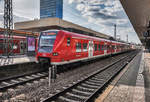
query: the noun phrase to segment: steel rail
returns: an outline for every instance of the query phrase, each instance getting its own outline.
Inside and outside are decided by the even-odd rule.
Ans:
[[[113,63],[108,65],[102,69],[99,70],[93,73],[84,79],[79,81],[80,82],[77,82],[71,86],[60,92],[53,95],[54,96],[49,97],[41,102],[49,102],[53,101],[54,102],[58,102],[54,100],[58,100],[56,99],[60,98],[60,96],[63,96],[67,94],[65,93],[67,93],[77,98],[81,97],[79,95],[77,95],[70,93],[71,90],[77,88],[77,86],[81,86],[82,83],[84,83],[100,73],[101,73],[113,66],[117,65],[118,67],[118,63],[120,64],[122,60],[122,62],[121,67],[117,70],[119,71],[114,72],[116,73],[114,74],[106,80],[104,81],[106,82],[101,85],[100,86],[100,87],[94,90],[94,91],[90,96],[86,97],[82,97],[83,99],[81,102],[91,102],[91,98],[92,100],[93,98],[97,93],[98,91],[99,93],[99,90],[105,87],[118,73],[126,66],[128,62],[132,60],[136,55],[137,54],[133,54],[133,52],[128,55],[129,56],[123,57]],[[69,99],[66,98],[66,99],[63,97],[61,97],[61,98],[65,99],[62,101],[70,102],[68,101],[80,102],[78,99],[78,101]]]
[[[7,83],[9,83],[1,86],[0,87],[0,91],[6,90],[6,89],[14,87],[20,85],[24,84],[28,82],[32,82],[32,81],[40,79],[48,76],[48,73],[40,72],[42,73],[38,72],[37,74],[32,74],[19,77],[16,78],[18,79],[13,79],[15,78],[11,79],[11,78],[8,80],[1,81],[0,85],[1,84],[5,83],[3,82]],[[25,80],[20,80],[20,78],[24,79]],[[26,78],[29,77],[31,78]]]

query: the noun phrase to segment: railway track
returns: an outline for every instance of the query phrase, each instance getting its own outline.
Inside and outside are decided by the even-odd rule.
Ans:
[[[64,89],[64,90],[42,101],[43,102],[92,102],[95,97],[98,93],[102,91],[102,89],[106,87],[111,80],[125,67],[128,63],[129,62],[137,55],[135,54],[137,53],[133,52],[128,55],[129,56],[124,57],[113,63],[107,66],[101,70],[98,71],[93,73],[87,77],[80,80],[67,88],[66,86]]]
[[[35,80],[37,80],[48,76],[48,73],[46,72],[36,72],[38,73],[27,74],[19,76],[14,77],[1,80],[0,81],[0,91],[6,90],[6,89],[14,87],[18,85],[21,85],[26,83],[31,82]]]

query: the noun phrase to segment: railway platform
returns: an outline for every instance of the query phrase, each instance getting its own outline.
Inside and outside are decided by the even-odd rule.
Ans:
[[[104,91],[104,92],[99,95],[99,97],[94,101],[97,102],[150,102],[150,53],[148,53],[143,51],[137,55],[121,72],[111,83]]]
[[[1,56],[0,59],[0,66],[5,66],[17,64],[26,63],[31,62],[35,62],[36,61],[34,56],[20,55],[16,55],[18,56],[11,56],[8,58]]]

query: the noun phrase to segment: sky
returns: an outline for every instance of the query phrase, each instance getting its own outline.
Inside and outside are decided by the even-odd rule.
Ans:
[[[122,40],[126,41],[126,37],[128,33],[129,41],[129,42],[140,43],[140,41],[129,20],[119,0],[64,0],[64,2],[63,7],[64,5],[63,12],[63,19],[74,23],[85,27],[111,36],[115,35],[114,34],[114,24],[118,25],[117,26],[117,34],[118,38],[120,35],[121,40]],[[13,0],[13,6],[14,22],[26,21],[28,20],[39,19],[40,11],[40,0]],[[3,22],[4,0],[0,0],[0,27],[3,27]]]

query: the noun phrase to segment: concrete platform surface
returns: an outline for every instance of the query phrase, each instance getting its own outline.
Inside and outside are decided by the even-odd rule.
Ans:
[[[32,56],[20,55],[16,55],[18,56],[12,56],[9,58],[4,57],[0,57],[0,66],[4,66],[9,65],[22,63],[33,62],[37,61],[36,60],[34,56],[30,57]]]
[[[121,72],[111,83],[101,95],[97,98],[95,102],[150,102],[150,53],[141,52],[125,67]]]
[[[150,102],[150,53],[144,53],[144,65],[145,69],[144,72],[145,86],[145,100],[146,102]]]

